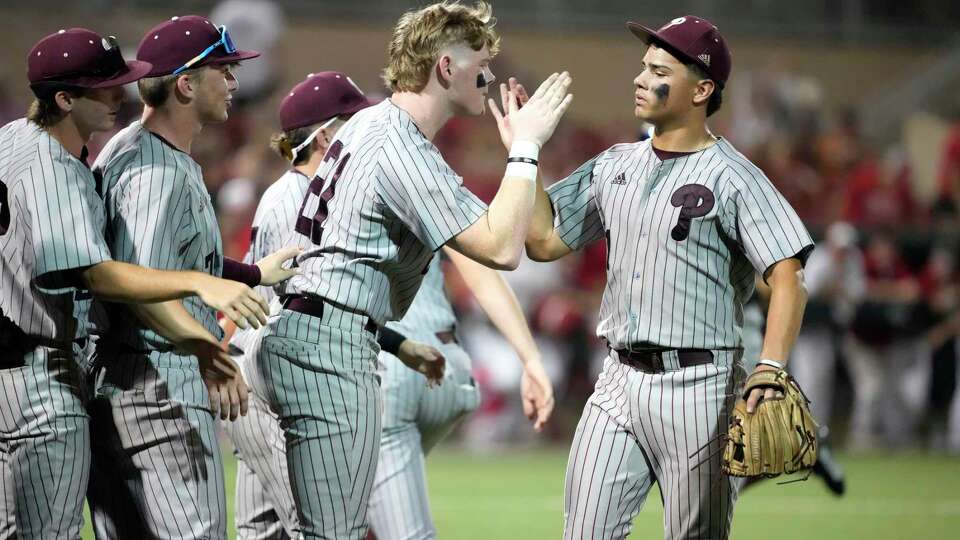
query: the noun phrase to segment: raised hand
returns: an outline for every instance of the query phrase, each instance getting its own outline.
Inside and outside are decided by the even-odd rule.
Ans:
[[[522,108],[529,100],[529,96],[521,83],[520,85],[515,77],[510,77],[507,84],[499,84],[502,110],[509,112],[511,99],[516,100],[518,108]],[[498,129],[500,133],[502,142],[508,151],[513,141],[513,134],[509,117],[504,115],[494,102],[493,99],[488,99],[488,106],[497,123]]]
[[[513,89],[507,90],[507,112],[504,118],[512,131],[512,141],[529,141],[541,146],[551,137],[560,119],[569,107],[573,97],[567,91],[573,80],[567,72],[558,74],[554,73],[543,82],[521,109],[519,102],[519,89]]]
[[[280,283],[300,273],[300,269],[296,267],[284,268],[283,264],[299,255],[303,251],[299,248],[295,247],[285,247],[261,259],[255,263],[261,271],[261,285],[270,286]]]
[[[432,387],[440,384],[443,380],[445,368],[445,358],[438,350],[430,346],[413,340],[407,339],[400,345],[397,356],[407,367],[426,376],[428,386]]]
[[[250,326],[257,328],[266,323],[269,307],[266,301],[257,293],[245,284],[215,277],[208,274],[197,272],[196,276],[199,281],[196,287],[196,294],[205,304],[214,309],[221,312],[239,327],[244,329]]]

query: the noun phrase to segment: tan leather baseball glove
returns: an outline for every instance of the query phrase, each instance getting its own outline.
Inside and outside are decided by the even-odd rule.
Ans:
[[[760,476],[774,477],[784,473],[788,474],[812,468],[817,458],[817,425],[809,410],[809,401],[792,377],[782,370],[766,370],[752,373],[747,380],[740,398],[734,407],[721,462],[723,471],[730,475],[744,477]],[[748,413],[745,398],[755,388],[773,388],[781,393],[783,398],[765,399],[760,402],[753,413]]]

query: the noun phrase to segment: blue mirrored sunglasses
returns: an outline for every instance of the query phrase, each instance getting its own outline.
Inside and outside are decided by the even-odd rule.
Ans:
[[[208,47],[196,56],[174,71],[171,75],[177,75],[195,65],[211,54],[217,47],[222,45],[226,53],[231,54],[237,50],[225,26],[221,25],[218,29],[220,33],[220,39]]]

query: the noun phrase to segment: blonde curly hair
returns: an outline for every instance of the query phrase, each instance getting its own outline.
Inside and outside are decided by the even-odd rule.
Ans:
[[[394,92],[418,92],[423,90],[429,80],[430,73],[442,49],[454,43],[464,42],[474,50],[479,52],[486,44],[492,57],[499,51],[500,37],[493,28],[497,20],[492,15],[492,6],[480,0],[472,8],[455,1],[443,1],[423,8],[405,13],[398,21],[388,48],[389,63],[383,72],[382,77],[387,87]]]

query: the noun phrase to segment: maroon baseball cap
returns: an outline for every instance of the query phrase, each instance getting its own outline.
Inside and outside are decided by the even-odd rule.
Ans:
[[[83,28],[72,28],[68,30],[61,30],[42,39],[30,50],[27,60],[27,76],[31,86],[36,93],[45,83],[55,83],[84,88],[103,88],[124,85],[144,77],[151,69],[151,63],[140,61],[125,61],[115,38],[111,36],[105,38],[93,31]]]
[[[635,35],[649,44],[654,44],[667,50],[681,60],[699,65],[719,87],[723,88],[730,74],[732,67],[731,53],[717,27],[707,20],[693,16],[684,16],[673,19],[657,31],[635,22],[628,22],[627,26]]]
[[[221,42],[201,59],[193,63],[190,67],[231,63],[261,56],[257,51],[235,50],[228,52],[233,46],[225,27],[215,25],[205,17],[192,15],[174,17],[157,25],[148,31],[139,44],[137,51],[137,59],[153,64],[153,68],[146,77],[159,77],[169,75],[200,55],[215,43]],[[221,39],[226,40],[230,45],[225,45]]]
[[[282,130],[287,131],[319,123],[339,115],[354,113],[372,105],[363,93],[349,77],[342,73],[331,71],[309,74],[305,80],[297,84],[282,100],[279,113]]]

